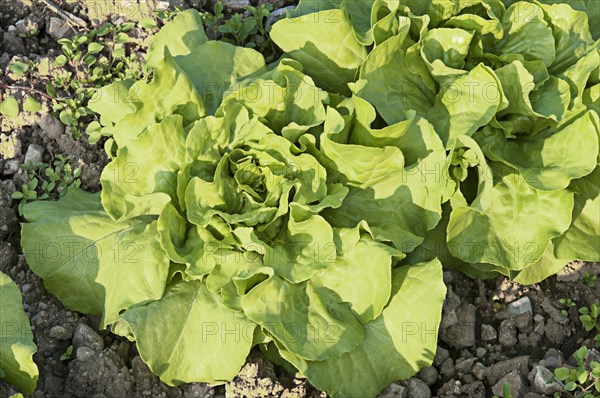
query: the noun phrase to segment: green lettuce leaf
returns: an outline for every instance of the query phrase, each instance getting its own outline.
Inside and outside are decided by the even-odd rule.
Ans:
[[[28,317],[22,308],[22,297],[18,286],[5,274],[0,271],[0,317],[2,321],[2,326],[0,334],[0,378],[15,386],[28,395],[32,394],[36,387],[39,371],[32,357],[37,348],[34,342]]]
[[[157,67],[165,55],[166,48],[172,56],[189,54],[194,49],[208,40],[204,30],[201,15],[195,10],[187,10],[180,13],[169,23],[155,35],[148,48],[146,59],[149,67]]]
[[[290,19],[284,19],[276,23],[272,28],[270,36],[275,43],[286,52],[286,55],[300,62],[304,68],[304,72],[313,78],[319,87],[323,87],[329,91],[345,94],[350,93],[347,84],[354,81],[358,67],[363,63],[366,56],[366,50],[356,38],[348,14],[341,10],[319,10],[319,12]]]
[[[397,268],[393,272],[392,298],[378,318],[364,325],[364,341],[351,351],[337,358],[333,358],[322,361],[307,361],[278,345],[283,358],[291,363],[304,374],[313,385],[337,397],[358,397],[374,396],[395,380],[408,378],[415,374],[421,367],[430,365],[433,360],[437,338],[437,327],[441,318],[441,308],[446,291],[442,278],[442,270],[440,262],[436,260],[426,263],[421,263]],[[423,307],[422,302],[428,302],[427,309]]]
[[[538,261],[543,254],[551,239],[565,233],[571,222],[571,210],[573,206],[573,194],[565,190],[549,191],[540,191],[528,185],[522,176],[515,171],[497,163],[489,164],[494,172],[490,206],[484,211],[468,206],[453,208],[447,228],[449,249],[453,256],[470,263],[488,263],[516,271],[521,270]]]
[[[200,380],[214,383],[230,380],[237,374],[243,365],[252,345],[254,332],[256,325],[239,312],[231,310],[224,305],[219,294],[208,291],[205,285],[199,281],[188,282],[174,281],[167,288],[164,295],[160,300],[133,307],[122,314],[118,323],[113,326],[113,332],[126,335],[132,334],[135,338],[140,355],[150,368],[166,384],[173,385]]]
[[[164,255],[157,237],[156,221],[140,219],[134,219],[123,222],[114,222],[102,207],[99,194],[92,194],[76,189],[70,189],[60,202],[31,202],[24,207],[24,216],[29,222],[22,225],[22,246],[28,265],[44,282],[45,287],[62,301],[65,306],[72,310],[101,316],[102,327],[114,322],[122,310],[143,302],[159,299],[163,295],[170,261]]]

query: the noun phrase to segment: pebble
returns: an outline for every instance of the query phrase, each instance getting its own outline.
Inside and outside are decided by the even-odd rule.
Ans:
[[[2,44],[4,49],[11,53],[16,54],[21,54],[25,53],[25,48],[22,40],[18,36],[15,31],[10,31],[3,34],[3,40]]]
[[[19,164],[18,160],[14,159],[12,159],[5,162],[3,173],[5,175],[12,175],[16,173],[19,169]]]
[[[540,304],[543,310],[551,317],[553,321],[559,324],[566,324],[569,322],[569,318],[562,315],[561,311],[555,307],[550,300],[546,297],[544,297]]]
[[[66,21],[65,21],[60,18],[55,17],[51,17],[49,22],[47,26],[47,33],[55,39],[59,40],[66,37],[73,32],[72,30]]]
[[[154,377],[147,365],[143,361],[140,356],[135,356],[131,362],[131,367],[133,376],[136,381],[140,382],[147,381],[151,381]]]
[[[469,358],[456,363],[455,368],[455,369],[459,374],[464,375],[470,373],[473,366],[477,359],[478,358]]]
[[[407,388],[404,386],[396,382],[391,384],[391,385],[379,394],[377,398],[407,398]],[[206,395],[198,395],[198,397],[203,397]],[[185,396],[190,396],[189,394]]]
[[[531,381],[532,385],[536,391],[542,394],[552,396],[556,392],[558,392],[564,389],[564,384],[560,381],[555,379],[553,373],[548,369],[543,366],[538,365],[534,367],[528,378]]]
[[[512,319],[507,319],[503,320],[500,326],[498,340],[501,345],[505,348],[510,348],[514,347],[517,343],[516,323],[514,319],[510,318]]]
[[[448,350],[442,347],[438,346],[437,347],[437,348],[433,362],[433,365],[439,367],[444,361],[450,357],[450,354]]]
[[[486,375],[487,380],[490,385],[494,385],[506,374],[511,371],[516,370],[523,376],[527,376],[529,372],[529,367],[528,365],[530,357],[525,355],[498,362],[487,368]]]
[[[510,392],[512,398],[520,398],[523,385],[523,381],[521,375],[516,371],[512,371],[500,379],[492,388],[492,392],[500,397],[505,397],[502,394],[502,388],[505,382],[511,385]]]
[[[24,163],[26,164],[31,162],[35,163],[39,163],[43,161],[44,148],[41,146],[37,144],[30,144],[28,147],[25,157]]]
[[[530,313],[524,313],[515,317],[516,326],[520,331],[525,332],[530,332],[532,328],[532,317]]]
[[[480,362],[478,362],[474,364],[472,369],[471,372],[478,380],[482,380],[485,378],[486,374],[486,370],[487,368]]]
[[[454,377],[455,373],[456,373],[454,365],[454,362],[452,358],[448,358],[441,364],[440,368],[440,372],[444,377],[448,379]]]
[[[423,381],[428,385],[430,386],[434,385],[437,381],[439,376],[439,374],[436,368],[432,366],[428,366],[423,368],[418,372],[417,377]]]
[[[60,325],[55,325],[57,326],[54,326],[49,330],[48,335],[52,338],[59,340],[69,340],[72,336],[68,329]]]
[[[74,349],[78,349],[80,347],[87,347],[99,352],[104,348],[104,342],[101,336],[96,333],[91,327],[85,324],[82,323],[78,324],[74,334],[72,342]]]
[[[554,348],[550,348],[546,353],[544,359],[538,364],[552,370],[554,370],[562,365],[563,361],[562,353]]]
[[[475,306],[471,304],[466,304],[462,303],[456,311],[457,322],[450,325],[441,330],[440,336],[442,340],[451,346],[457,349],[465,348],[473,346],[475,343],[475,336],[476,318],[477,310]],[[442,325],[444,322],[442,319]]]
[[[76,357],[78,361],[84,362],[94,357],[96,354],[93,350],[87,347],[79,347],[76,352]]]
[[[480,381],[475,381],[465,385],[461,389],[461,393],[465,396],[472,398],[485,398],[485,394],[486,390],[484,384]]]
[[[235,12],[236,11],[244,11],[246,7],[250,6],[251,4],[249,0],[224,0],[223,5],[224,9],[227,9]]]
[[[407,398],[431,398],[432,395],[429,386],[423,381],[417,378],[413,377],[406,382],[406,385],[408,389]]]
[[[506,307],[506,311],[510,314],[514,316],[519,316],[519,315],[527,313],[533,316],[532,306],[529,298],[526,296],[510,303]]]
[[[481,331],[481,336],[482,340],[487,341],[491,341],[496,339],[497,337],[497,333],[493,326],[488,324],[482,324]]]
[[[566,332],[563,326],[558,323],[552,318],[547,320],[545,325],[544,330],[546,336],[552,343],[559,344],[563,341],[566,336]],[[566,316],[565,319],[569,319]]]
[[[46,113],[40,118],[39,124],[40,128],[44,131],[49,138],[54,139],[58,139],[61,135],[65,133],[65,127],[58,119],[54,117],[50,114]]]
[[[482,358],[487,354],[487,350],[486,349],[482,347],[478,347],[476,350],[476,355],[478,358]]]

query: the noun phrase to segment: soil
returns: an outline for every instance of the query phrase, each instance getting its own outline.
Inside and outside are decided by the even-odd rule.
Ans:
[[[40,113],[28,115],[16,124],[0,116],[1,144],[13,152],[0,152],[0,271],[7,273],[22,290],[25,310],[30,318],[34,339],[39,351],[33,357],[41,372],[34,398],[111,398],[166,397],[170,398],[253,397],[327,397],[301,378],[297,378],[274,366],[258,351],[253,351],[237,377],[228,384],[212,387],[202,382],[170,387],[160,382],[141,360],[134,344],[107,331],[98,331],[99,319],[70,311],[46,291],[41,280],[30,271],[21,252],[19,241],[20,231],[17,204],[10,195],[28,180],[25,171],[14,167],[23,163],[28,150],[38,144],[43,150],[42,161],[49,162],[58,154],[68,155],[82,167],[81,186],[88,191],[100,190],[99,175],[107,160],[102,144],[89,145],[84,137],[75,139],[49,116],[46,106]],[[574,351],[583,345],[594,347],[591,333],[586,332],[579,321],[577,308],[590,305],[600,299],[600,277],[594,280],[591,276],[600,274],[600,264],[574,262],[559,274],[539,284],[526,287],[511,282],[505,278],[486,281],[473,280],[456,271],[445,271],[444,276],[448,289],[439,336],[439,345],[433,366],[423,369],[412,379],[395,383],[381,393],[380,397],[489,397],[500,392],[504,381],[511,382],[513,398],[553,396],[555,385],[541,383],[536,376],[542,367],[551,371],[567,363]],[[58,16],[39,1],[0,0],[0,71],[16,56],[31,60],[58,55],[59,45],[48,33],[50,18]],[[211,0],[153,1],[154,6],[211,8]],[[27,17],[39,26],[39,33],[29,38],[15,35],[16,26]],[[79,2],[55,1],[59,7],[87,21],[89,11]],[[8,397],[18,391],[7,383],[0,381],[0,398]],[[568,297],[577,304],[569,309],[558,301]],[[274,0],[274,9],[291,5],[291,1]],[[232,10],[238,1],[224,4]],[[74,347],[70,355],[65,354],[70,346]],[[34,75],[27,85],[36,83]],[[590,355],[600,355],[592,350]]]

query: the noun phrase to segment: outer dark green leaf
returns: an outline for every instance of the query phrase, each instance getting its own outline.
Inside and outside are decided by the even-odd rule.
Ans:
[[[0,316],[2,323],[0,330],[0,378],[17,387],[27,395],[32,394],[35,389],[38,377],[38,369],[32,358],[36,350],[36,346],[34,342],[28,317],[22,307],[22,297],[18,286],[5,274],[0,271]]]

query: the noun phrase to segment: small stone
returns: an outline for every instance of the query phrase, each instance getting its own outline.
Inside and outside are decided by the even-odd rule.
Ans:
[[[181,386],[183,394],[183,398],[205,398],[210,397],[214,395],[214,391],[208,384],[202,383],[189,383]],[[405,398],[406,393],[406,389],[404,386],[400,386],[404,391],[404,395],[401,394],[393,398]]]
[[[545,319],[544,318],[541,314],[536,314],[533,318],[533,319],[536,324],[539,323],[544,322]]]
[[[56,17],[51,17],[49,23],[47,27],[47,33],[55,39],[59,40],[68,36],[73,33],[71,28],[66,21]]]
[[[552,372],[548,369],[540,365],[534,367],[528,378],[531,382],[536,391],[542,394],[552,396],[556,392],[560,391],[564,389],[564,384],[560,381],[555,378]]]
[[[482,347],[478,347],[476,350],[476,355],[478,358],[482,358],[487,354],[487,350],[486,349]]]
[[[481,331],[481,336],[482,340],[487,341],[491,341],[496,339],[497,337],[497,333],[493,326],[488,324],[482,324]]]
[[[514,319],[505,319],[500,325],[498,341],[505,348],[510,348],[514,347],[517,343],[516,323]]]
[[[21,54],[25,53],[25,48],[22,40],[18,36],[15,31],[9,31],[3,34],[3,40],[2,45],[5,50],[12,54]]]
[[[467,397],[474,398],[485,398],[485,391],[486,391],[485,387],[481,381],[475,381],[463,386],[461,390],[462,395]]]
[[[550,370],[554,370],[562,365],[563,359],[562,353],[558,349],[550,348],[546,353],[544,359],[538,364],[545,367]]]
[[[475,336],[476,318],[477,310],[475,306],[471,304],[463,304],[456,310],[457,323],[451,325],[442,329],[440,335],[441,339],[451,346],[457,349],[467,348],[473,346],[475,343]]]
[[[473,365],[476,362],[477,358],[470,358],[464,360],[460,362],[456,362],[455,369],[460,375],[464,375],[470,373]]]
[[[18,255],[16,250],[11,243],[4,241],[0,241],[0,271],[6,271],[7,269],[18,263]]]
[[[58,139],[61,135],[65,133],[65,127],[58,119],[54,117],[50,114],[46,113],[41,118],[39,124],[40,128],[44,131],[49,138],[54,139]]]
[[[67,340],[71,338],[72,337],[68,329],[60,325],[55,325],[57,326],[54,326],[49,330],[48,335],[52,338],[59,340]]]
[[[449,351],[442,347],[438,346],[435,355],[433,362],[433,365],[439,367],[444,361],[450,357],[450,355]]]
[[[24,163],[27,164],[31,162],[35,163],[39,163],[43,161],[44,148],[41,146],[37,144],[30,144],[28,147],[25,157]]]
[[[566,336],[566,332],[563,326],[559,324],[552,318],[547,320],[544,328],[546,337],[553,343],[558,344],[562,343]]]
[[[84,362],[94,357],[96,354],[93,350],[87,347],[79,347],[76,352],[76,357],[78,361]]]
[[[487,368],[482,363],[478,362],[474,364],[472,369],[471,372],[478,380],[482,380],[485,378],[486,374],[486,370]]]
[[[518,372],[512,371],[500,379],[492,388],[492,392],[500,397],[504,397],[503,392],[503,385],[506,383],[510,384],[510,391],[512,398],[520,398],[523,385],[523,381],[521,377]]]
[[[430,386],[434,385],[437,381],[439,376],[438,372],[436,368],[432,366],[428,366],[423,368],[418,372],[417,377],[422,380],[428,385]]]
[[[32,286],[32,285],[28,283],[23,285],[22,285],[21,289],[24,294],[30,290]]]
[[[531,314],[527,313],[526,313],[518,315],[514,318],[515,320],[516,326],[519,331],[524,332],[530,332],[532,327],[532,318]]]
[[[397,383],[393,383],[387,388],[378,395],[377,398],[406,398],[407,394],[407,388],[404,386],[396,382]]]
[[[244,11],[247,7],[251,5],[250,1],[248,0],[224,0],[223,5],[224,9],[230,10],[235,12],[236,11]]]
[[[431,391],[428,385],[423,381],[417,378],[413,377],[406,382],[406,385],[408,389],[407,398],[431,398]]]
[[[6,175],[12,175],[16,173],[19,169],[19,164],[18,160],[14,159],[12,159],[5,162],[4,167],[3,174]]]
[[[91,327],[85,324],[81,323],[78,324],[74,334],[72,342],[74,349],[81,347],[87,347],[99,352],[104,348],[104,343],[102,337],[95,332]]]
[[[524,377],[528,375],[529,371],[529,356],[521,356],[498,362],[491,366],[487,368],[486,373],[486,377],[489,384],[492,385],[496,384],[501,378],[509,372],[516,370]]]
[[[456,373],[454,365],[454,362],[452,358],[447,358],[442,364],[440,367],[440,373],[445,377],[449,379],[450,378],[454,377],[455,373]]]
[[[540,304],[543,310],[551,317],[553,321],[559,324],[565,324],[569,323],[569,318],[562,315],[561,310],[555,307],[550,300],[546,297],[544,297]]]
[[[506,307],[506,311],[512,315],[517,316],[527,313],[533,316],[532,306],[529,298],[525,296],[513,302],[509,303]]]
[[[460,381],[458,381],[453,379],[450,379],[437,389],[437,396],[439,397],[446,396],[450,396],[454,393],[456,392],[456,383]],[[459,394],[460,392],[460,387],[458,392]]]
[[[134,378],[138,383],[144,380],[152,380],[154,377],[147,365],[143,361],[140,356],[137,356],[132,359],[131,363],[132,373]]]

